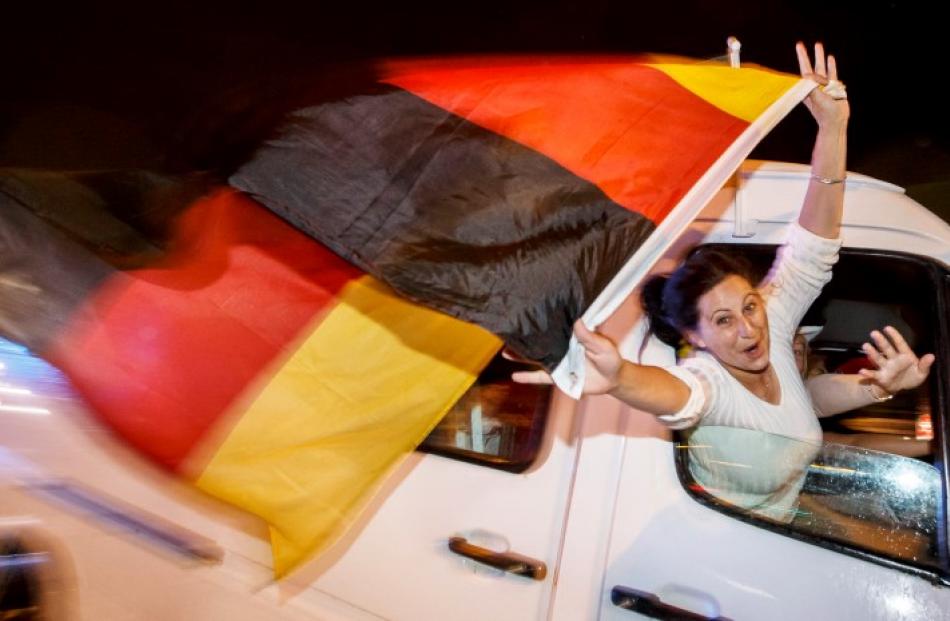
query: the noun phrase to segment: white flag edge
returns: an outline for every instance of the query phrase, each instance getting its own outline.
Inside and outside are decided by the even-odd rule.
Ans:
[[[588,328],[594,329],[605,321],[636,288],[652,267],[720,189],[762,139],[818,85],[810,79],[801,79],[752,122],[690,189],[612,279],[583,314],[581,319]],[[577,399],[582,395],[585,378],[584,349],[572,334],[567,352],[552,373],[553,384],[572,398]]]

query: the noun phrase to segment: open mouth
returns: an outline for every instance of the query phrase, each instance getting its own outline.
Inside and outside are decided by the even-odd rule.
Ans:
[[[743,353],[747,356],[751,358],[756,358],[762,353],[761,342],[757,342],[743,350]]]

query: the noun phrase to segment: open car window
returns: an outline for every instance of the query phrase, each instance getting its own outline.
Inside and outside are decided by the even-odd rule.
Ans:
[[[706,427],[678,435],[678,473],[687,490],[700,501],[743,520],[826,547],[917,573],[925,572],[946,582],[950,573],[947,556],[945,415],[948,409],[950,340],[947,322],[950,277],[945,267],[928,259],[900,253],[843,249],[832,279],[806,315],[801,325],[821,328],[810,332],[808,374],[834,373],[851,374],[862,368],[873,368],[861,349],[872,331],[890,325],[898,329],[918,356],[933,352],[937,358],[927,381],[916,389],[901,392],[892,399],[821,419],[824,442],[814,445],[745,429]],[[764,276],[774,258],[775,246],[719,245],[722,250],[744,254]]]
[[[938,400],[946,400],[947,357],[950,353],[950,338],[940,298],[945,287],[946,269],[926,259],[907,254],[848,249],[842,249],[832,280],[806,314],[801,325],[819,328],[809,342],[808,377],[823,373],[853,374],[862,368],[874,368],[860,347],[870,339],[870,332],[889,325],[897,328],[917,355],[933,353],[938,357],[927,382],[916,389],[901,392],[891,400],[820,419],[826,441],[917,457],[933,463],[939,458],[934,432],[939,408]],[[768,271],[775,254],[775,246],[717,245],[720,249],[746,256],[762,276]]]

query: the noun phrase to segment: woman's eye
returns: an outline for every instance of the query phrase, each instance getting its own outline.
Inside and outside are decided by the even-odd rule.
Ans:
[[[747,312],[752,312],[755,310],[756,306],[755,302],[750,302],[750,303],[746,305],[745,310]]]
[[[723,317],[719,317],[716,321],[716,324],[722,326],[727,325],[729,322],[729,317],[725,316],[721,316]]]

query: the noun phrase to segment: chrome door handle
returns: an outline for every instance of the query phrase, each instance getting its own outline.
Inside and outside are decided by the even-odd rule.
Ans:
[[[654,594],[622,586],[614,586],[611,592],[611,600],[613,604],[621,608],[639,613],[650,618],[666,621],[730,621],[723,616],[709,617],[664,603]]]
[[[496,552],[486,548],[469,543],[464,537],[454,536],[448,539],[448,549],[454,553],[503,571],[531,578],[537,580],[544,580],[547,570],[544,562],[511,552]]]

